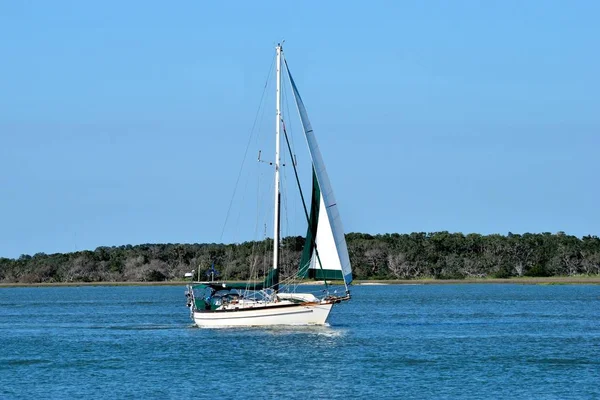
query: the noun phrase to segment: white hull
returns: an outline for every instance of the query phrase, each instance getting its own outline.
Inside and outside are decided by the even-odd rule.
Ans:
[[[200,311],[196,310],[192,313],[195,324],[200,327],[254,326],[298,325],[324,325],[334,303],[320,303],[318,304],[302,304],[281,307],[275,306],[268,306],[257,308],[243,310],[222,312],[216,311]]]

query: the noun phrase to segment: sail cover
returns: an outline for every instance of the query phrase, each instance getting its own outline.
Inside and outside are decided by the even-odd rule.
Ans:
[[[303,253],[300,268],[300,275],[308,277],[312,277],[316,279],[343,279],[347,285],[352,281],[352,272],[343,228],[335,198],[321,154],[305,108],[286,61],[286,68],[289,77],[313,164],[313,188],[310,218],[306,243]]]

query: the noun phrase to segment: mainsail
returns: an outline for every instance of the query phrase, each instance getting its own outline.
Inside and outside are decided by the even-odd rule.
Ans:
[[[286,61],[285,65],[292,88],[311,157],[313,166],[313,185],[310,218],[306,242],[301,261],[299,275],[319,279],[343,279],[347,286],[352,280],[352,272],[343,228],[335,198],[325,166],[310,122],[304,105]]]

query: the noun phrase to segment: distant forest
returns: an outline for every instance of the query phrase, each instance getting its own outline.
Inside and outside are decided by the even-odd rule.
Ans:
[[[346,237],[355,279],[413,279],[424,278],[447,279],[480,278],[504,278],[524,276],[544,277],[551,276],[600,275],[600,238],[596,236],[575,237],[561,232],[557,233],[489,235],[437,232],[433,233],[390,234],[373,235],[350,232]],[[248,280],[251,267],[261,275],[270,268],[273,242],[268,240],[233,244],[151,244],[99,247],[93,251],[79,251],[70,253],[23,255],[17,259],[0,258],[0,282],[5,283],[154,281],[181,280],[186,272],[199,269],[202,277],[214,261],[220,279]],[[285,277],[295,274],[304,242],[304,237],[287,237],[282,240],[280,270]]]

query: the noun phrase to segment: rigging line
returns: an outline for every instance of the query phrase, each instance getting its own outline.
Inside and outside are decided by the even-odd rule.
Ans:
[[[243,158],[234,188],[234,191],[231,198],[228,208],[226,216],[220,236],[219,241],[221,243],[224,233],[229,217],[231,209],[236,193],[248,152],[252,139],[258,119],[259,115],[267,88],[273,69],[275,62],[275,56],[272,61],[271,65],[269,69],[261,97],[259,102],[259,106],[256,113],[252,127],[250,131],[250,136],[247,143]]]
[[[234,242],[237,242],[238,237],[240,233],[240,220],[242,212],[242,208],[240,207],[233,230],[234,234],[233,236]],[[251,179],[245,179],[245,183],[244,188],[241,195],[241,202],[243,203],[247,193],[250,180]]]
[[[296,166],[294,163],[292,163],[295,176],[297,185],[299,189],[300,195],[302,202],[305,215],[307,221],[310,225],[310,220],[306,205],[305,200],[301,186]],[[284,135],[286,142],[288,150],[291,155],[291,148],[289,140],[287,133],[285,122],[281,119]]]
[[[296,180],[298,186],[306,220],[308,224],[310,224],[310,220],[305,200],[301,186],[296,166],[293,161],[292,164]],[[284,134],[289,154],[290,152],[290,157],[293,157],[292,149],[290,143],[287,132],[286,126],[282,117],[281,120]],[[287,63],[284,57],[284,63],[287,70]]]
[[[253,238],[258,238],[258,231],[260,216],[260,185],[262,174],[259,172],[257,175],[257,179],[256,202],[256,215],[255,228]],[[251,267],[250,276],[252,277],[254,273],[256,266],[254,262],[254,258],[257,253],[258,255],[257,248],[257,241],[253,241],[251,253],[251,259],[253,263]],[[257,170],[259,169],[257,164]]]
[[[287,93],[287,87],[286,85],[282,85],[283,89],[282,92],[286,93],[286,95],[284,99],[287,113],[286,116],[288,115],[292,116],[289,109],[289,105]],[[293,133],[293,125],[294,124],[290,125],[290,133],[291,139],[292,149],[295,150],[294,136]],[[284,75],[284,80],[288,79],[287,80],[288,84],[289,82],[289,78]]]
[[[289,217],[288,219],[289,213],[289,195],[287,171],[287,168],[282,168],[281,191],[281,195],[283,206],[285,223],[283,228],[285,236],[289,236]],[[287,160],[286,153],[284,150],[283,155],[283,167],[287,166]]]
[[[310,226],[310,219],[307,210],[306,205],[303,194],[300,184],[297,171],[295,163],[293,165],[297,183],[300,192],[304,210],[308,225]],[[321,271],[324,271],[320,257],[316,242],[316,234],[315,236],[314,245],[314,249]],[[287,60],[283,56],[284,65],[289,77],[288,82],[292,85],[291,77],[291,73],[287,64]],[[287,134],[285,130],[285,124],[284,126],[284,131],[287,145],[291,155],[291,150]],[[328,285],[326,279],[324,279],[326,289],[328,289]],[[296,93],[294,93],[294,97],[298,106],[298,100],[296,97]],[[313,166],[313,172],[314,170],[314,164]],[[305,136],[306,138],[306,131]]]
[[[308,226],[310,227],[310,218],[307,209],[306,204],[300,182],[298,174],[296,164],[292,163],[295,176],[301,198],[304,211]],[[291,149],[290,144],[285,125],[285,123],[282,118],[281,122],[283,129],[284,135],[289,152],[291,153]],[[315,236],[314,245],[314,249],[321,271],[323,271],[323,268],[320,257],[316,242],[316,234]],[[324,279],[325,287],[328,288],[328,285],[326,279]]]
[[[273,194],[274,192],[274,187],[275,185],[273,180],[269,179],[269,186],[267,191],[263,191],[262,195],[265,199],[269,193]],[[266,214],[270,213],[264,209],[267,207],[263,207],[263,213],[264,211],[263,219],[265,226],[269,223],[270,219],[270,217]],[[266,241],[265,244],[265,256],[266,258],[266,253],[269,249],[270,250],[274,251],[274,240],[272,240],[272,247],[268,247]],[[265,231],[263,240],[267,239],[266,228]],[[261,203],[265,205],[269,203],[265,200],[264,199]]]
[[[283,82],[282,84],[282,98],[283,98],[286,110],[286,114],[284,114],[285,119],[289,115],[291,116],[289,105],[287,87]],[[294,216],[297,216],[297,198],[292,196],[292,202],[291,207],[293,208]],[[290,129],[291,143],[291,147],[295,152],[295,147],[293,131],[293,123],[289,127]],[[296,160],[295,153],[293,155],[290,151],[290,156],[291,160],[289,161],[293,164],[296,164]],[[286,80],[285,74],[283,74],[283,80]]]
[[[288,207],[288,197],[286,193],[287,189],[287,180],[284,172],[284,177],[281,183],[282,183],[282,189],[281,195],[284,213],[285,225],[283,228],[284,234],[284,236],[282,236],[282,240],[285,236],[289,236],[289,223],[288,216],[289,212]]]

